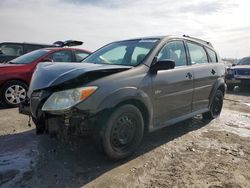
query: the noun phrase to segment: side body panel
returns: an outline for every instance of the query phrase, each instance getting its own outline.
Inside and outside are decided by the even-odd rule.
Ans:
[[[193,78],[188,76],[189,74],[193,75],[193,71],[191,66],[186,66],[182,67],[176,67],[175,69],[163,71],[158,71],[156,75],[152,76],[153,97],[154,111],[154,126],[161,126],[165,122],[172,119],[182,116],[186,114],[191,113],[191,108],[193,92]]]
[[[201,109],[208,108],[209,102],[209,97],[215,82],[218,78],[217,72],[215,70],[215,66],[211,63],[206,63],[208,64],[197,65],[193,65],[194,71],[194,91],[192,107],[192,111],[196,111]]]

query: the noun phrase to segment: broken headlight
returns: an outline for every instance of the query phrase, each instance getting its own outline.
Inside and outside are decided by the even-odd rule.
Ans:
[[[66,90],[56,92],[51,95],[44,104],[42,108],[43,111],[57,111],[66,110],[80,102],[84,100],[94,93],[98,87],[94,86],[90,86],[88,87],[84,87]]]

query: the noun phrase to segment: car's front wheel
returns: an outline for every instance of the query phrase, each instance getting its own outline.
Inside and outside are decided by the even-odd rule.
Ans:
[[[16,80],[12,80],[14,81],[9,81],[4,84],[1,89],[0,94],[0,99],[2,104],[7,107],[16,107],[20,104],[19,103],[25,100],[27,94],[28,86],[24,83],[20,81]]]
[[[223,100],[224,96],[222,91],[221,90],[217,90],[214,97],[210,107],[210,110],[208,112],[204,113],[203,114],[203,118],[206,119],[213,119],[217,118],[220,114],[222,109],[223,104]]]
[[[109,158],[114,159],[120,159],[125,158],[132,154],[138,146],[143,138],[144,126],[144,122],[143,117],[139,109],[135,105],[126,104],[115,109],[99,132],[101,144],[104,151],[108,156]]]

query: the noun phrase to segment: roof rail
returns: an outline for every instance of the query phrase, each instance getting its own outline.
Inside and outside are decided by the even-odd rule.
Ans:
[[[183,35],[183,37],[184,37],[196,40],[200,42],[205,43],[205,44],[210,46],[213,47],[211,43],[207,41],[197,38],[193,37],[191,37],[188,35]]]

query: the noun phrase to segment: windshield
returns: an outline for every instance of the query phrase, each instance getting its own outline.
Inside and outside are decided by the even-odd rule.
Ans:
[[[133,40],[117,42],[107,45],[90,55],[85,59],[82,61],[85,62],[99,64],[121,65],[130,66],[135,66],[141,63],[153,48],[159,40],[157,39],[141,39],[137,40]]]
[[[48,50],[46,50],[42,49],[44,50],[39,50],[33,51],[31,52],[16,58],[10,61],[9,63],[14,64],[28,64],[35,60],[36,59],[42,56],[48,52]]]
[[[242,59],[238,62],[238,65],[250,65],[250,57],[247,57]]]

